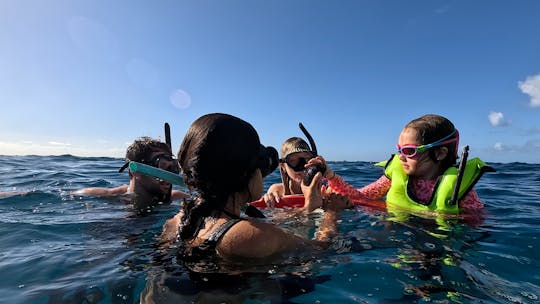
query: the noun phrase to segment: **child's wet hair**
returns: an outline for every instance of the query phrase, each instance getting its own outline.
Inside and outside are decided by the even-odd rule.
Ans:
[[[301,138],[299,137],[292,137],[288,139],[282,144],[280,154],[280,158],[284,159],[287,155],[294,153],[301,152],[307,152],[312,153],[311,149],[307,142]]]
[[[442,116],[434,114],[426,114],[409,122],[404,128],[411,128],[417,131],[417,139],[420,144],[425,145],[435,142],[449,135],[453,132],[456,134],[451,138],[459,138],[459,133],[452,122],[446,118]],[[435,153],[437,148],[444,147],[448,149],[447,157],[441,160],[443,168],[447,168],[456,164],[457,158],[457,150],[459,143],[457,139],[455,142],[448,143],[441,146],[432,148],[428,150],[429,156],[433,161],[437,161],[436,155]]]

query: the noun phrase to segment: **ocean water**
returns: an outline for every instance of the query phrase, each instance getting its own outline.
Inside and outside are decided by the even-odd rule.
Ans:
[[[72,190],[95,186],[112,187],[128,183],[127,173],[116,173],[123,160],[111,158],[83,158],[66,155],[49,157],[33,156],[0,156],[0,192],[21,192],[0,199],[0,303],[137,303],[141,300],[162,303],[540,303],[540,165],[523,163],[491,164],[498,172],[485,174],[475,188],[486,206],[484,215],[474,223],[448,219],[424,219],[416,217],[396,217],[385,210],[376,210],[365,207],[344,211],[341,216],[340,233],[329,250],[307,261],[290,260],[283,263],[246,271],[224,278],[207,278],[190,275],[176,258],[174,248],[162,251],[156,243],[164,221],[178,211],[179,203],[159,206],[141,215],[117,198],[84,197],[70,194]],[[368,162],[335,162],[330,165],[351,184],[360,187],[380,177],[381,169]],[[265,211],[278,225],[309,237],[315,232],[320,213],[303,218],[286,218],[283,211]],[[266,188],[280,178],[275,171],[265,181]]]

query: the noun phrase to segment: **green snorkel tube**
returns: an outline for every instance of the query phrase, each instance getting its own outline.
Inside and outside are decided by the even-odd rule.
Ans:
[[[180,175],[161,169],[134,161],[130,161],[128,166],[130,171],[136,173],[147,175],[164,180],[172,184],[179,185],[184,185],[183,179]]]

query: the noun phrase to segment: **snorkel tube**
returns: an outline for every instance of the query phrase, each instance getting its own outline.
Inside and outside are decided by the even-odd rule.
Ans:
[[[166,122],[164,123],[164,127],[165,137],[166,143],[171,151],[172,151],[171,139],[170,132],[170,127],[168,123]]]
[[[467,161],[468,155],[469,147],[468,145],[464,147],[461,157],[457,174],[455,186],[454,186],[451,199],[448,203],[450,205],[454,205],[456,204],[458,200],[458,196],[465,169],[465,166]]]
[[[299,127],[306,137],[308,139],[312,153],[316,156],[318,155],[316,146],[314,141],[312,137],[308,131],[306,129],[300,121],[299,126]]]
[[[323,173],[326,171],[326,167],[323,166],[319,164],[315,164],[307,169],[305,173],[304,172],[303,181],[304,185],[310,185],[315,175],[319,172]],[[314,156],[318,155],[316,146],[314,141],[311,135],[310,134],[303,125],[302,123],[299,123],[299,127],[309,141],[311,151]]]
[[[184,185],[183,179],[180,175],[161,169],[134,161],[130,161],[128,166],[130,171],[134,173],[138,173],[151,176],[168,182],[172,184],[179,185]]]

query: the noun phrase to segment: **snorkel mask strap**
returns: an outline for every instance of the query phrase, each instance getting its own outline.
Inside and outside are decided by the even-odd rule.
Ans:
[[[458,158],[458,150],[459,146],[460,134],[458,129],[455,129],[456,133],[455,151],[455,155],[456,159]],[[468,147],[467,148],[468,150]]]
[[[118,171],[119,173],[123,172],[126,168],[128,168],[130,161],[129,159],[126,159],[125,163],[120,167]]]
[[[308,131],[306,129],[300,121],[299,126],[299,127],[304,134],[308,140],[310,145],[311,150],[314,156],[316,156],[318,155],[316,146],[314,141],[312,137]]]

